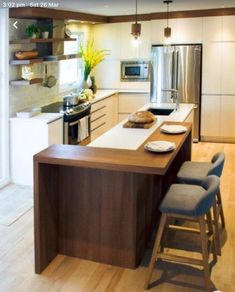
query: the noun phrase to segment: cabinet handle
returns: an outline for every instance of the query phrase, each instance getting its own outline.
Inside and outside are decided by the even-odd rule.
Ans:
[[[94,128],[91,132],[93,132],[101,127],[106,124],[105,122],[101,124]]]
[[[106,105],[103,106],[91,112],[91,114],[103,109],[106,108]]]
[[[106,114],[104,114],[91,121],[91,123],[92,123],[100,119],[101,119],[101,118],[106,116]]]

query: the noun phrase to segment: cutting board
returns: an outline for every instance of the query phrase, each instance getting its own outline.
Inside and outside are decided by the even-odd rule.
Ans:
[[[133,123],[128,121],[124,124],[123,125],[124,128],[133,128],[144,129],[148,129],[150,128],[155,124],[156,120],[156,118],[153,122],[149,123]]]

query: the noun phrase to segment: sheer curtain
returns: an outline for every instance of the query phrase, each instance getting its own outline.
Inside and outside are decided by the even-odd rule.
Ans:
[[[9,181],[9,9],[0,9],[0,45],[1,43],[0,50],[0,188],[7,184]]]

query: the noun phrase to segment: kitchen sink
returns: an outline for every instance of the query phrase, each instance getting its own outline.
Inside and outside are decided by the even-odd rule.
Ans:
[[[174,110],[175,109],[163,108],[148,108],[150,109],[146,109],[155,115],[159,115],[166,116],[170,115]]]

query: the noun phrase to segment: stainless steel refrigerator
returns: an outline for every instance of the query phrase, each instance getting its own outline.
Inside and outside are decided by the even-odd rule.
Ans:
[[[167,90],[178,90],[179,103],[191,103],[195,104],[193,134],[194,141],[198,141],[200,137],[200,111],[201,89],[201,76],[202,44],[197,44],[195,45],[170,45],[166,46],[160,45],[153,45],[151,55],[151,93],[150,98],[151,102],[163,103],[170,101],[172,94],[173,93]]]

